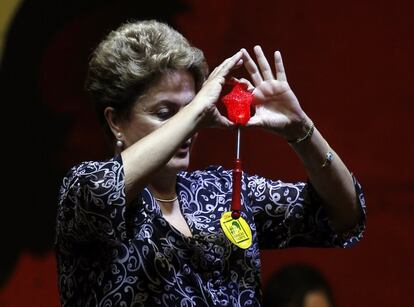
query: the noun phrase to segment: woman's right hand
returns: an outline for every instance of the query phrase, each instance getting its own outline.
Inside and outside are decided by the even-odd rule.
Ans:
[[[239,51],[231,57],[227,59],[214,69],[204,83],[202,87],[195,97],[193,103],[199,104],[203,109],[203,119],[201,122],[201,126],[206,127],[229,127],[235,125],[230,121],[218,111],[216,104],[220,96],[222,90],[225,83],[226,77],[231,71],[241,66],[243,63],[242,57],[243,55],[241,51]]]

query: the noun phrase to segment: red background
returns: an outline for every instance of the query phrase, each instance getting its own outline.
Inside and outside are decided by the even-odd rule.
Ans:
[[[172,22],[192,43],[203,50],[212,68],[241,47],[251,50],[255,44],[261,44],[269,58],[275,49],[282,52],[289,82],[305,110],[328,141],[363,185],[368,207],[367,227],[364,239],[353,249],[318,249],[300,248],[262,252],[262,277],[265,284],[273,271],[285,264],[298,261],[310,263],[319,268],[331,282],[338,307],[353,306],[409,306],[414,288],[414,246],[410,224],[414,215],[413,148],[412,118],[414,99],[413,65],[414,41],[412,32],[414,28],[413,6],[410,1],[349,1],[345,2],[321,1],[279,1],[211,0],[207,2],[187,1],[188,9],[174,14]],[[97,36],[88,36],[92,24],[97,21],[102,23],[113,8],[109,5],[73,19],[54,36],[43,53],[38,81],[42,100],[52,113],[74,117],[74,123],[55,159],[64,170],[79,161],[103,157],[105,147],[91,107],[82,103],[86,100],[81,88],[82,78],[92,43],[97,41]],[[55,264],[52,249],[39,253],[33,253],[29,250],[22,249],[10,274],[0,293],[0,306],[58,306],[58,298]],[[242,132],[242,154],[245,171],[287,181],[305,179],[305,173],[294,153],[282,140],[257,130]],[[211,164],[221,164],[230,168],[234,150],[234,135],[229,131],[210,130],[201,132],[194,148],[191,168],[201,168]]]

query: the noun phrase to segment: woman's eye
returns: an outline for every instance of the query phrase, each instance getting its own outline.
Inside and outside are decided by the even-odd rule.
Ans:
[[[157,110],[156,115],[159,119],[164,120],[168,119],[174,115],[172,111],[168,109],[162,109],[158,111]]]

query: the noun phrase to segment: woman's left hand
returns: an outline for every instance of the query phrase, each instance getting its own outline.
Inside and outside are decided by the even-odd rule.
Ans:
[[[301,107],[298,100],[288,84],[280,52],[276,51],[274,54],[275,70],[276,76],[274,75],[270,66],[260,46],[255,46],[254,50],[259,68],[246,50],[242,48],[244,65],[252,80],[254,88],[253,91],[254,101],[256,105],[256,110],[255,115],[248,121],[247,126],[256,127],[260,127],[272,132],[276,133],[288,140],[295,139],[303,134],[303,126],[310,120],[304,112]]]

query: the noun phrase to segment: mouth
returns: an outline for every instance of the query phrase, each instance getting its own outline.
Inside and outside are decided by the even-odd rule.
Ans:
[[[188,154],[192,141],[190,140],[192,139],[188,140],[179,147],[179,149],[178,149],[176,154],[179,156],[186,156]]]
[[[192,142],[190,138],[189,140],[188,140],[183,144],[181,145],[180,149],[189,149],[190,147]]]

